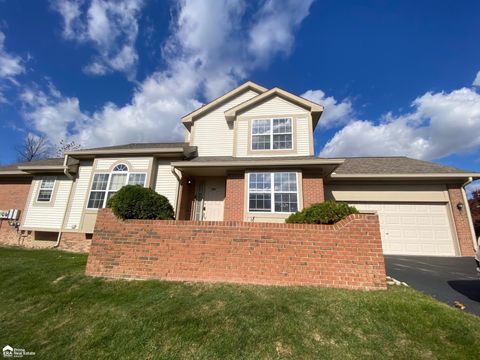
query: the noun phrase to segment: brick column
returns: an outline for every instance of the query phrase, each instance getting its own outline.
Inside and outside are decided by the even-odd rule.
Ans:
[[[182,189],[181,192],[181,197],[179,205],[179,209],[177,209],[178,215],[178,220],[190,220],[191,214],[192,204],[194,199],[195,193],[195,183],[194,178],[182,177],[181,184]]]
[[[307,207],[315,203],[323,202],[325,198],[324,197],[324,189],[323,176],[321,171],[303,171],[302,174],[303,205],[303,207]]]
[[[236,172],[234,173],[228,173],[226,179],[226,187],[224,205],[224,221],[244,221],[244,192],[245,186],[244,182],[245,174],[244,172]]]
[[[456,232],[459,244],[460,251],[460,255],[465,256],[474,256],[474,251],[472,239],[472,235],[469,223],[466,207],[469,206],[468,203],[464,203],[464,201],[461,190],[461,184],[448,184],[448,192],[450,200]],[[458,202],[463,204],[463,209],[459,210],[457,207]]]

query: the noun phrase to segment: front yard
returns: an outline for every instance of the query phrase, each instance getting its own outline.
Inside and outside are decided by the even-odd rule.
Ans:
[[[36,352],[32,359],[116,359],[188,359],[192,358],[213,359],[243,358],[254,359],[291,358],[364,359],[480,359],[480,319],[447,306],[410,289],[394,287],[386,291],[368,292],[314,288],[273,287],[174,283],[155,281],[113,281],[83,276],[87,256],[51,250],[32,250],[0,248],[0,348],[7,345]]]

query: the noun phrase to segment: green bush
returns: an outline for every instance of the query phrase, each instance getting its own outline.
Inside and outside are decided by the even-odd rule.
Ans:
[[[333,201],[325,201],[327,202],[313,204],[299,212],[293,213],[286,219],[286,223],[320,224],[332,224],[337,222],[348,216],[348,215],[358,213],[357,209],[347,204]]]
[[[173,208],[166,197],[155,192],[154,190],[137,185],[128,185],[123,187],[112,197],[107,201],[107,207],[111,208],[114,214],[118,217],[124,219],[146,219],[169,220],[174,219],[174,213]]]

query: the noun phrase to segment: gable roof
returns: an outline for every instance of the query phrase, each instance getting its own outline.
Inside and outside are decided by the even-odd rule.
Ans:
[[[228,122],[229,121],[233,121],[238,114],[253,106],[270,98],[277,96],[294,104],[301,107],[306,109],[311,112],[312,116],[313,124],[314,129],[324,109],[323,106],[308,100],[284,90],[277,87],[273,88],[256,96],[224,112]]]
[[[190,113],[182,117],[182,122],[185,125],[192,123],[194,119],[198,117],[206,112],[210,111],[214,108],[236,96],[249,90],[255,91],[259,94],[266,92],[268,89],[251,81],[248,81],[243,84],[230,91],[223,95],[204,105]]]
[[[437,176],[452,177],[479,177],[480,174],[452,167],[446,166],[431,162],[400,156],[394,156],[392,157],[355,157],[345,158],[345,161],[340,165],[337,168],[331,176],[333,178],[360,178],[383,177],[419,177],[424,176],[433,177]]]

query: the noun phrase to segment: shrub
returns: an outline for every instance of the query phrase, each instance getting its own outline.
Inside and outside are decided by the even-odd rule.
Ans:
[[[155,192],[154,190],[137,185],[126,185],[119,190],[113,197],[108,200],[107,207],[112,208],[113,213],[118,217],[124,219],[150,219],[167,220],[174,219],[174,213],[173,208],[166,197]]]
[[[348,216],[348,215],[358,213],[357,209],[347,204],[333,201],[325,201],[327,202],[313,204],[299,212],[293,213],[286,219],[286,223],[320,224],[332,224],[337,222]]]

